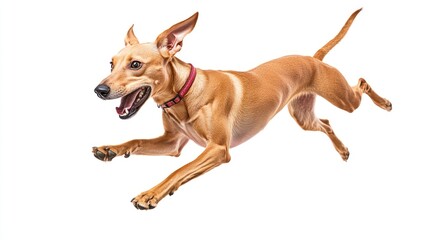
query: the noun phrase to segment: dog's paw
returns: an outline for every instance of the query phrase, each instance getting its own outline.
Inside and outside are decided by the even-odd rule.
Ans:
[[[92,151],[95,157],[100,160],[103,161],[110,161],[115,157],[118,155],[116,150],[106,146],[102,147],[93,147],[93,149]]]
[[[105,161],[110,161],[115,157],[117,156],[117,152],[113,149],[113,150],[108,147],[93,147],[93,149],[92,151],[95,157],[100,160]]]
[[[103,161],[110,161],[115,157],[124,155],[125,159],[129,157],[131,153],[128,147],[124,145],[116,145],[114,146],[109,146],[93,147],[92,150],[93,153],[96,158]]]
[[[153,191],[147,191],[149,192],[144,192],[140,194],[131,200],[131,202],[134,206],[136,208],[140,210],[146,210],[155,208],[160,200]]]
[[[389,100],[385,99],[384,98],[385,102],[384,105],[380,106],[382,108],[387,111],[391,111],[392,109],[392,104]]]
[[[348,149],[346,147],[345,150],[344,150],[340,152],[339,152],[343,160],[346,161],[348,160],[350,154]]]

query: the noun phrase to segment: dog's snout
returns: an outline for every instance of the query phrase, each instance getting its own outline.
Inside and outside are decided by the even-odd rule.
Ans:
[[[110,91],[110,90],[109,86],[108,86],[104,84],[101,84],[97,86],[94,90],[95,92],[98,96],[99,97],[103,99],[106,99]]]

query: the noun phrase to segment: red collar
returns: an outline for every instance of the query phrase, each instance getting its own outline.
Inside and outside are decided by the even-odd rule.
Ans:
[[[160,105],[158,105],[158,107],[163,109],[164,110],[167,108],[169,108],[176,104],[178,104],[184,97],[188,92],[192,85],[196,77],[196,68],[191,64],[189,64],[191,68],[190,73],[187,80],[176,96]]]

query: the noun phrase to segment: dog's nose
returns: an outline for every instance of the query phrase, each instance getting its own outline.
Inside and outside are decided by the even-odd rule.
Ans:
[[[103,99],[107,99],[106,98],[108,95],[110,91],[110,89],[107,85],[101,84],[97,86],[94,90],[95,92],[98,96],[99,97]]]

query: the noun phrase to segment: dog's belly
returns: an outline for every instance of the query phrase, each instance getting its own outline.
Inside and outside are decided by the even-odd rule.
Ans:
[[[235,147],[245,142],[250,139],[258,133],[263,130],[268,123],[271,117],[270,117],[266,115],[264,116],[258,116],[252,119],[253,120],[243,121],[235,124],[232,134],[231,147]]]
[[[272,94],[270,98],[266,98],[252,105],[252,107],[245,112],[241,112],[239,116],[236,117],[233,127],[232,132],[231,147],[237,146],[245,142],[250,139],[264,129],[269,122],[284,106],[281,100],[281,97],[274,97],[275,94]]]
[[[254,136],[258,131],[256,133],[252,134],[238,134],[234,136],[233,137],[231,143],[231,148],[235,147],[245,142]]]

